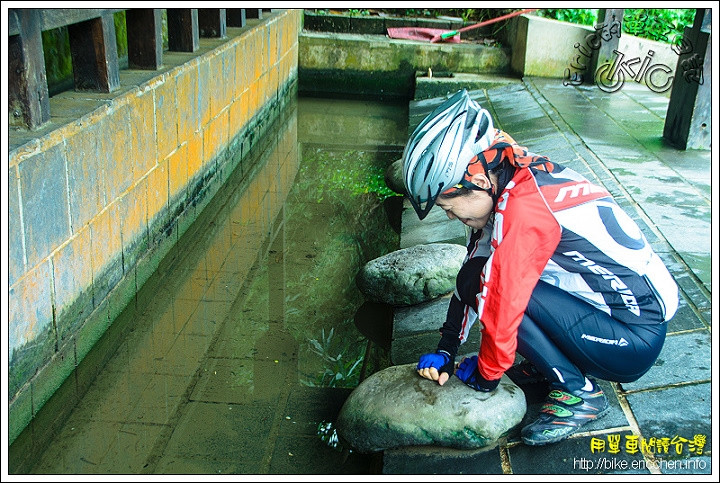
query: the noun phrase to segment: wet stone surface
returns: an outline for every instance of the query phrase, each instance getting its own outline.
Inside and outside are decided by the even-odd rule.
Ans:
[[[363,266],[357,276],[357,285],[367,300],[398,306],[409,306],[428,301],[453,291],[455,286],[455,278],[467,253],[465,247],[456,244],[440,243],[433,243],[413,246],[397,250],[372,260]]]
[[[496,390],[489,393],[475,391],[455,377],[450,378],[443,386],[419,376],[415,369],[415,364],[404,364],[390,367],[376,373],[361,383],[353,392],[343,406],[337,421],[338,435],[351,447],[363,453],[379,452],[388,449],[410,446],[434,445],[466,450],[497,446],[500,439],[519,423],[525,414],[526,407],[525,394],[509,379],[505,376]]]

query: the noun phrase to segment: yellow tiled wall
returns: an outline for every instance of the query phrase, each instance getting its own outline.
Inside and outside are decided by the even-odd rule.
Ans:
[[[241,160],[229,154],[234,148],[253,144],[248,133],[265,123],[264,119],[277,113],[280,98],[297,82],[298,35],[300,30],[302,10],[279,10],[214,48],[119,94],[89,113],[9,151],[9,391],[10,405],[9,438],[11,443],[73,371],[148,277],[218,187]]]

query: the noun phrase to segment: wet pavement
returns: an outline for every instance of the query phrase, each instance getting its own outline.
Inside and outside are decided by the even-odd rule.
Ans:
[[[712,443],[718,424],[712,420],[711,380],[718,367],[712,365],[711,244],[712,171],[710,151],[673,149],[661,140],[669,97],[651,91],[640,84],[628,83],[619,91],[608,95],[594,86],[565,86],[557,79],[527,78],[484,89],[468,86],[471,96],[492,113],[495,124],[531,151],[567,165],[606,187],[637,223],[678,282],[681,298],[678,312],[669,323],[667,339],[655,366],[638,381],[627,384],[598,381],[610,400],[611,411],[566,441],[543,447],[528,447],[520,441],[518,427],[494,448],[470,452],[426,447],[384,451],[383,474],[664,474],[689,475],[717,473],[717,464],[712,462]],[[421,227],[411,208],[403,213],[402,245],[455,240],[463,234],[458,222],[448,220],[441,211],[434,209]],[[545,392],[532,387],[526,388],[528,412],[520,427],[534,420]],[[439,102],[437,98],[410,103],[411,127]]]

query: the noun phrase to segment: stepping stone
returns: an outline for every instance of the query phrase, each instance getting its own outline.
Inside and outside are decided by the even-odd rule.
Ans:
[[[430,243],[400,249],[370,261],[363,266],[356,277],[357,286],[367,299],[372,302],[389,304],[395,306],[410,306],[442,296],[453,291],[455,287],[455,279],[466,255],[466,247],[460,245],[447,243]]]
[[[489,393],[476,391],[453,376],[443,386],[418,376],[414,363],[390,367],[375,373],[356,387],[345,402],[340,412],[336,425],[337,432],[342,442],[352,449],[362,453],[369,453],[407,446],[433,445],[461,449],[474,449],[496,446],[500,438],[506,435],[522,421],[527,408],[523,391],[504,375],[497,390]]]

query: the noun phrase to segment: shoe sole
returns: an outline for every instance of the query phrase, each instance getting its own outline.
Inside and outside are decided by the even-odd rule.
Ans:
[[[562,441],[577,433],[582,427],[581,425],[577,430],[562,436],[558,437],[554,439],[542,441],[533,441],[527,440],[523,437],[522,439],[525,444],[529,446],[544,446],[544,445],[557,443]],[[594,421],[598,420],[609,412],[611,410],[609,403],[608,406],[596,416],[593,420]],[[587,424],[591,423],[593,421],[589,421]]]

